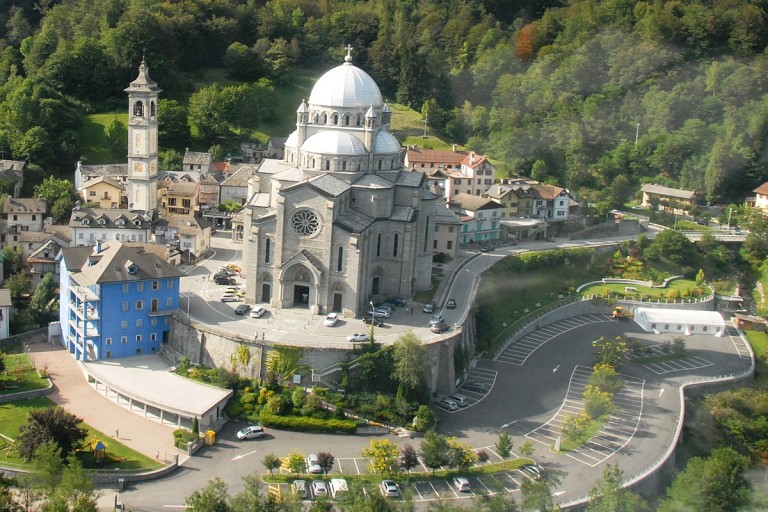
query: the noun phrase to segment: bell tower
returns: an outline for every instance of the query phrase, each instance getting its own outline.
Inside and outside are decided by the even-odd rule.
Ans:
[[[158,144],[158,120],[157,116],[158,96],[161,90],[149,75],[149,69],[143,59],[139,68],[139,75],[125,90],[128,94],[129,103],[128,122],[128,195],[129,209],[145,211],[157,209]]]

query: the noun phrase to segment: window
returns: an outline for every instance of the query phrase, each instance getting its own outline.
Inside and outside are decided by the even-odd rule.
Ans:
[[[135,304],[135,309],[138,310],[142,310],[144,306],[144,302],[141,300],[137,300]]]
[[[139,292],[143,292],[144,290],[144,283],[142,282],[138,282],[137,285],[137,291]]]
[[[158,290],[159,288],[159,281],[152,281],[152,290]]]
[[[112,352],[111,351],[107,351],[106,354],[106,358],[111,358],[112,354]]]
[[[343,247],[339,247],[338,251],[337,266],[337,272],[342,272],[343,266]]]
[[[268,237],[265,241],[265,246],[264,263],[269,264],[270,262],[271,238],[270,240]]]
[[[112,338],[106,338],[106,342],[105,340],[106,345],[111,345],[112,343]]]
[[[172,307],[173,305],[173,297],[168,297],[166,300],[166,307]]]
[[[124,320],[122,321],[121,322],[121,328],[123,329],[127,329],[128,327],[128,322]]]
[[[451,233],[455,232],[454,231],[454,226],[449,226],[448,228],[448,232]]]
[[[151,324],[152,326],[156,326],[157,324],[157,318],[151,318]]]
[[[142,336],[141,334],[137,334],[136,337],[136,342],[139,343],[142,341]]]
[[[564,216],[565,214],[565,212],[563,211],[558,211],[557,214],[557,216]]]
[[[173,289],[174,287],[174,281],[169,279],[167,282],[167,289]]]
[[[122,304],[122,311],[126,312],[129,311],[129,302],[127,301],[123,301]]]
[[[447,249],[450,250],[452,249],[452,246],[453,242],[451,241],[447,241]]]
[[[91,197],[95,197],[96,195],[96,191],[89,191],[89,196]]]
[[[157,334],[155,333],[151,333],[150,336],[150,340],[151,342],[155,342],[157,339]]]
[[[393,254],[392,252],[393,257],[397,257],[398,249],[398,244],[399,238],[398,234],[395,234],[393,240]]]
[[[122,344],[126,344],[127,342],[127,336],[122,336],[121,338],[121,342]]]
[[[377,237],[376,256],[379,257],[380,257],[381,253],[381,241],[382,235],[378,233]]]
[[[143,319],[137,319],[136,322],[136,327],[139,328],[143,327]]]
[[[136,354],[140,354],[142,353],[142,349],[140,348],[136,348]]]
[[[433,243],[433,249],[437,249],[437,242],[438,244],[437,240],[434,240]]]
[[[562,201],[559,201],[559,206],[563,206],[564,205],[564,201],[560,200]]]

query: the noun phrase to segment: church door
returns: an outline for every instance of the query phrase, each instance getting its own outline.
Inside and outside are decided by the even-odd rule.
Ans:
[[[270,284],[263,284],[262,289],[261,302],[268,303],[270,302],[271,298],[271,288]]]
[[[372,287],[371,294],[374,295],[378,295],[379,293],[379,288],[380,278],[378,277],[374,277],[372,283]]]
[[[294,285],[294,290],[293,307],[303,307],[308,308],[309,304],[309,292],[310,290],[308,286]]]
[[[340,293],[334,293],[333,304],[332,312],[341,312],[342,310],[342,294]]]

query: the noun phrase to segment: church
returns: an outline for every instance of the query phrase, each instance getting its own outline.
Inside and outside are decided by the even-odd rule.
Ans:
[[[286,141],[283,159],[265,159],[248,182],[248,198],[239,226],[244,246],[243,271],[247,279],[246,297],[249,302],[267,303],[274,309],[305,308],[318,315],[333,312],[352,315],[364,313],[372,301],[391,296],[411,297],[417,292],[430,289],[434,235],[439,197],[429,191],[426,174],[404,170],[401,145],[390,132],[392,111],[373,79],[352,63],[351,48],[347,47],[344,63],[328,71],[316,82],[307,101],[303,100],[296,111],[296,128]]]

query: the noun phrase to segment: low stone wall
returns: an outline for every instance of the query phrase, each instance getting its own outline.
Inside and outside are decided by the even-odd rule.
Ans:
[[[48,385],[46,388],[2,395],[0,395],[0,403],[5,403],[18,400],[29,399],[47,395],[53,391],[53,385],[49,378],[48,381]]]

